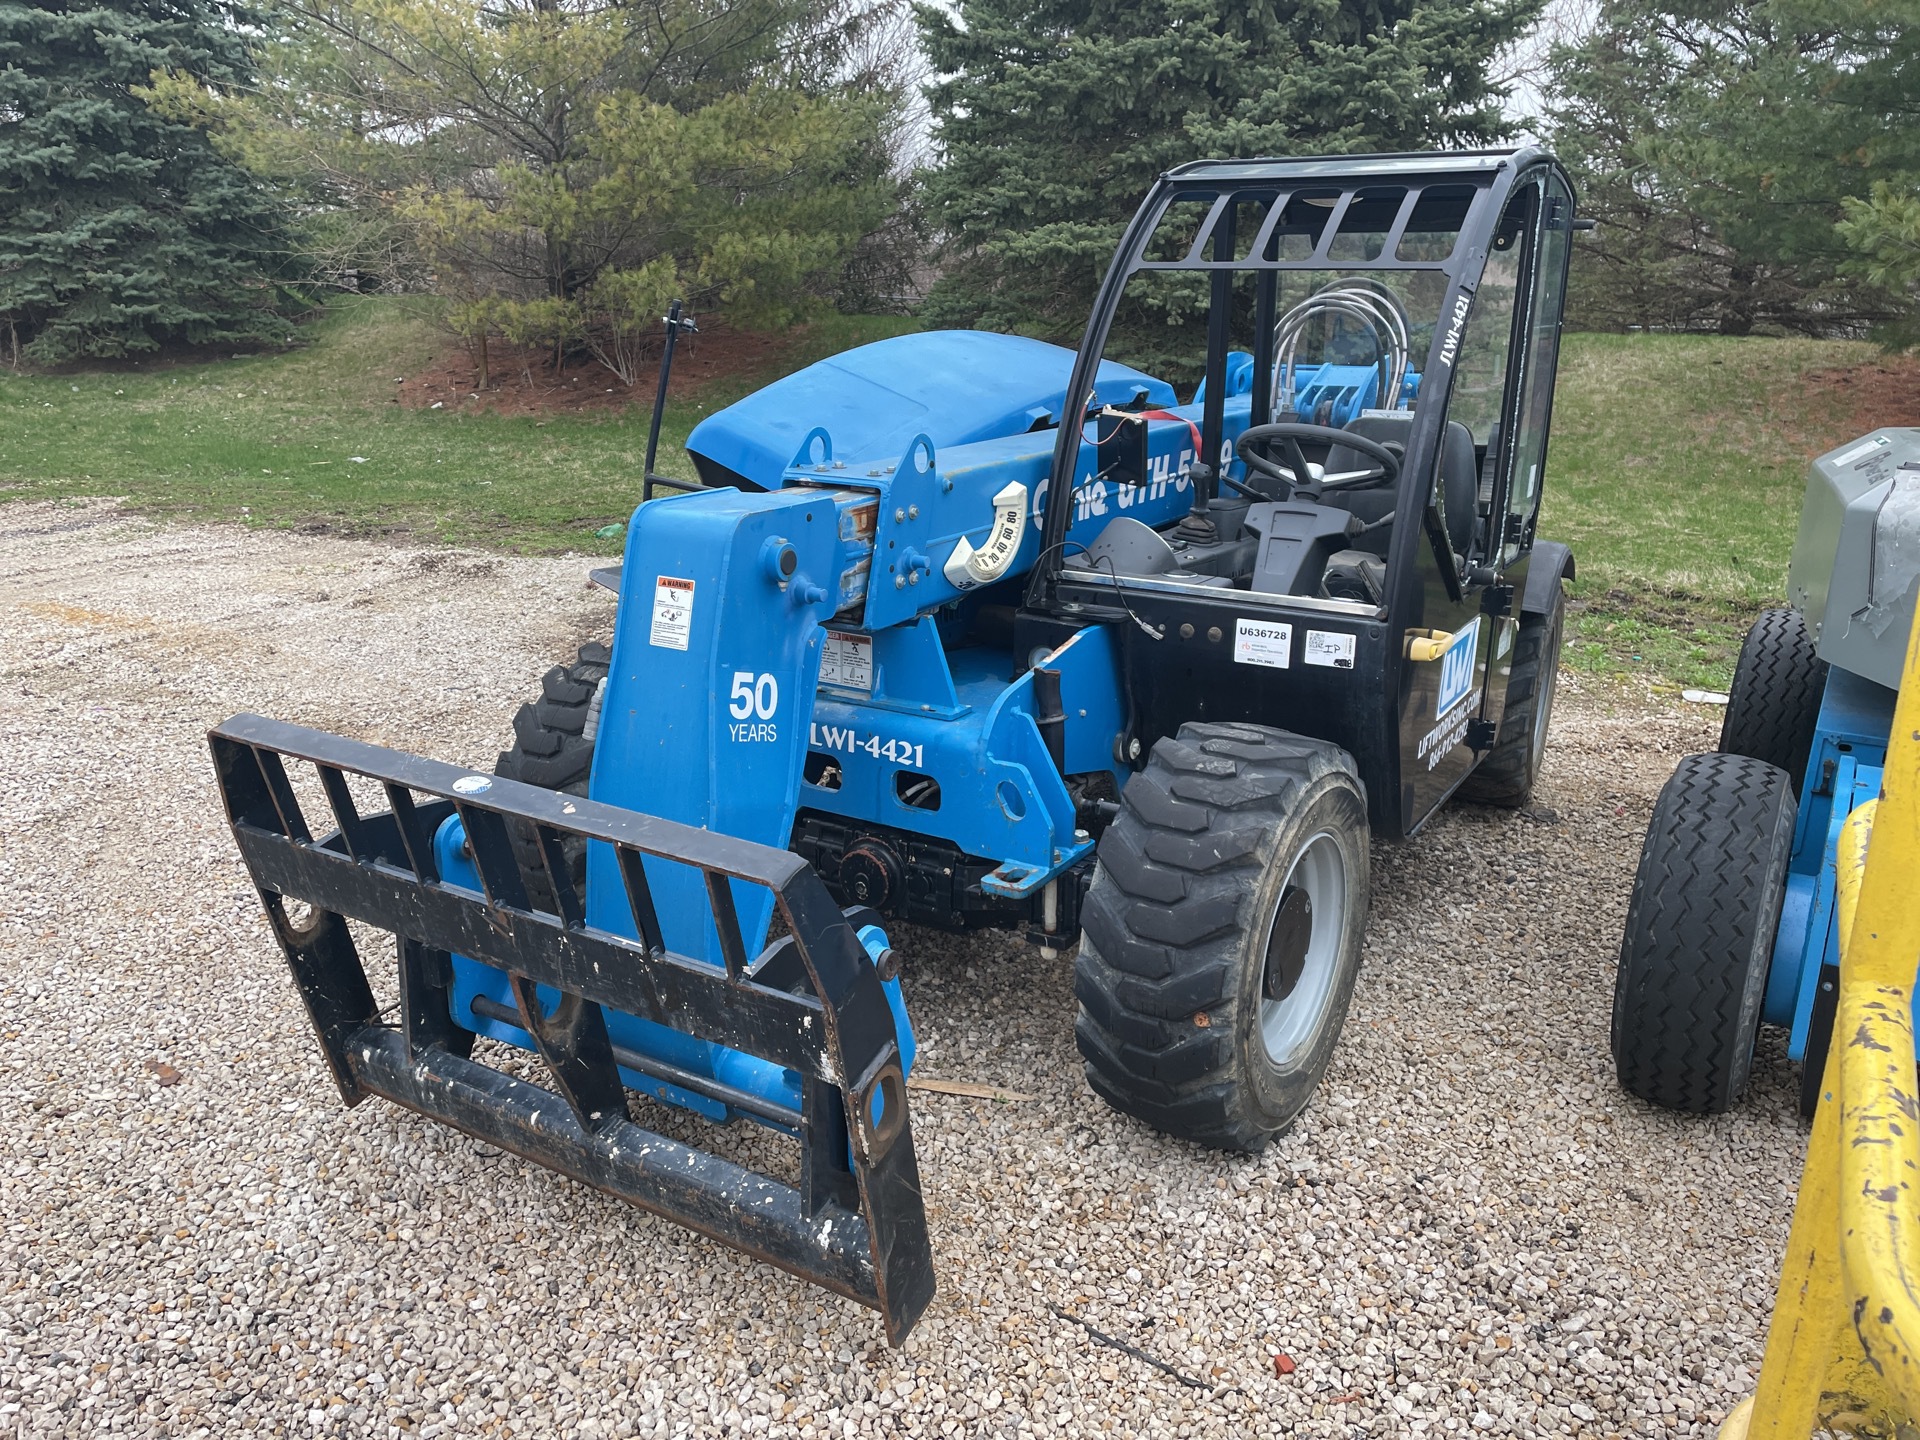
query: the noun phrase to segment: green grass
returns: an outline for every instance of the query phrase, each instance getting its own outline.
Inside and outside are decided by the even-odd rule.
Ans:
[[[289,351],[194,365],[129,367],[69,375],[0,375],[0,499],[110,494],[160,515],[267,526],[402,535],[535,552],[617,550],[592,532],[627,517],[638,494],[647,420],[646,394],[622,414],[533,418],[411,409],[395,403],[393,377],[414,373],[447,343],[429,314],[408,302],[366,298],[332,306]],[[1750,616],[1782,593],[1808,459],[1858,428],[1802,392],[1806,372],[1868,362],[1878,354],[1868,345],[1796,340],[1571,335],[1564,344],[1541,534],[1573,544],[1580,570],[1566,656],[1578,669],[1723,688]],[[834,316],[799,331],[761,368],[713,382],[667,410],[660,469],[691,477],[681,444],[698,419],[793,367],[913,327],[908,319]]]
[[[594,539],[593,530],[628,517],[639,494],[652,387],[636,387],[636,404],[619,414],[525,418],[411,409],[394,402],[394,378],[416,372],[447,343],[428,313],[406,303],[371,298],[342,302],[308,327],[293,350],[187,366],[142,366],[62,375],[0,375],[0,499],[113,494],[153,513],[200,520],[239,520],[252,525],[408,536],[534,552],[618,550],[618,543]],[[669,405],[663,424],[659,470],[691,479],[682,444],[699,418],[800,364],[913,326],[900,318],[832,316],[800,331],[765,371],[728,377]]]
[[[1577,668],[1602,674],[1640,674],[1659,683],[1724,688],[1753,613],[1781,597],[1810,459],[1851,435],[1854,422],[1802,393],[1807,372],[1866,363],[1880,353],[1866,344],[1792,339],[1574,335],[1565,341],[1558,382],[1540,534],[1572,544],[1580,571],[1566,657]]]

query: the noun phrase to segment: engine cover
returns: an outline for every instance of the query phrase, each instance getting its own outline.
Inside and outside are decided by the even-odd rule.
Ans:
[[[1884,428],[1814,460],[1788,577],[1788,598],[1804,615],[1815,636],[1817,653],[1832,665],[1897,690],[1920,587],[1920,429]]]

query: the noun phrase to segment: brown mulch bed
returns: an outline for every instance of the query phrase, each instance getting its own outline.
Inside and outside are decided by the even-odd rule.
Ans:
[[[1802,380],[1806,414],[1831,416],[1833,433],[1849,438],[1878,428],[1899,426],[1920,427],[1920,354],[1887,355],[1872,363],[1839,369],[1809,372]]]
[[[429,408],[434,405],[513,416],[620,411],[632,406],[651,408],[656,381],[659,346],[652,348],[634,385],[629,387],[590,354],[571,355],[556,369],[550,349],[520,350],[496,341],[489,348],[489,382],[485,392],[478,391],[478,367],[464,343],[451,339],[428,365],[408,375],[394,388],[401,403],[413,408]],[[696,334],[681,337],[676,350],[670,393],[681,398],[720,377],[764,371],[775,363],[788,343],[785,336],[734,331],[716,323]]]

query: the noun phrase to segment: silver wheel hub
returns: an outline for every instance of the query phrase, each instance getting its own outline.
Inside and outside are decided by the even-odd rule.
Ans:
[[[1295,1063],[1311,1045],[1318,1032],[1338,968],[1345,922],[1348,879],[1345,858],[1332,832],[1322,831],[1309,838],[1294,855],[1266,936],[1259,1021],[1262,1042],[1270,1062],[1285,1069]]]

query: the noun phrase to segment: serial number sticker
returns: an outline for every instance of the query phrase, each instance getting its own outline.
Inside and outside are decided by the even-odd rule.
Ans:
[[[862,734],[857,729],[810,722],[809,745],[812,750],[849,755],[863,753],[874,758],[917,769],[924,769],[923,746],[873,733]]]
[[[1292,640],[1292,625],[1287,623],[1278,623],[1241,618],[1236,621],[1233,660],[1237,663],[1276,668],[1289,668]]]
[[[657,576],[650,626],[650,645],[684,651],[689,649],[695,590],[695,581],[667,576]]]
[[[1303,648],[1303,661],[1310,666],[1350,669],[1354,667],[1355,637],[1349,633],[1310,630],[1305,633]]]
[[[823,641],[820,683],[871,694],[873,686],[872,656],[873,642],[870,636],[840,631],[828,630]]]
[[[1876,436],[1858,445],[1835,457],[1831,463],[1836,466],[1846,466],[1876,452],[1891,443],[1887,437]]]

